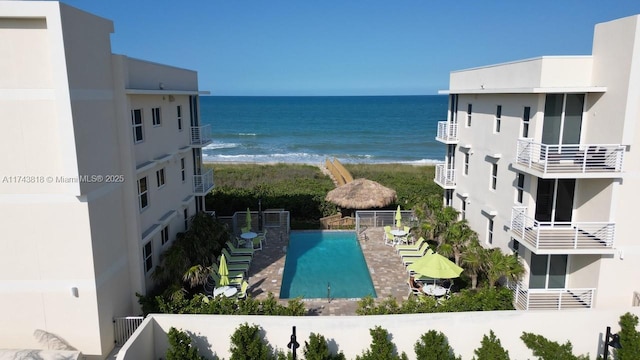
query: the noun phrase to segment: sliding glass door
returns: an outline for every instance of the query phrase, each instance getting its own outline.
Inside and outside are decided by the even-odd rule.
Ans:
[[[585,96],[584,94],[547,94],[545,101],[545,109],[543,126],[542,141],[543,144],[552,145],[580,144],[581,127]]]
[[[537,255],[532,253],[531,255],[529,284],[529,288],[534,289],[552,289],[565,288],[566,284],[567,267],[568,259],[568,255]]]

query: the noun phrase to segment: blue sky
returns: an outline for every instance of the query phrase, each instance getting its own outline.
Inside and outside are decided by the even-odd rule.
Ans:
[[[590,54],[594,24],[640,13],[640,0],[537,0],[533,1],[503,0],[499,1],[457,0],[208,0],[172,1],[162,0],[70,0],[67,4],[112,20],[115,26],[112,42],[113,52],[162,63],[198,70],[201,90],[210,90],[213,95],[410,95],[433,94],[448,87],[449,71],[544,55]]]

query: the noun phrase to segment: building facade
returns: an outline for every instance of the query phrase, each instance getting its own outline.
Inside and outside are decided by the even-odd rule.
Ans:
[[[435,181],[445,189],[445,204],[454,207],[479,235],[480,242],[487,247],[499,247],[505,252],[517,252],[528,272],[518,284],[513,284],[516,306],[521,309],[610,308],[630,305],[639,286],[631,280],[640,277],[640,242],[636,233],[635,201],[639,184],[638,138],[640,131],[640,16],[633,16],[595,25],[592,54],[587,56],[548,56],[451,72],[450,79],[448,119],[439,124],[436,140],[447,145],[445,162],[437,166]]]
[[[45,349],[55,347],[79,350],[85,355],[104,358],[114,346],[113,318],[139,312],[135,293],[143,294],[154,285],[151,275],[162,253],[188,225],[189,220],[196,212],[204,210],[204,195],[213,188],[213,174],[202,167],[201,150],[209,141],[208,128],[200,125],[198,81],[196,72],[112,54],[110,39],[114,24],[110,21],[54,1],[0,1],[0,153],[1,161],[0,186],[0,245],[0,348]]]

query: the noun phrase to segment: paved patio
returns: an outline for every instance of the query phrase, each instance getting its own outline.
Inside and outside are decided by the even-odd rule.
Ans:
[[[378,301],[386,298],[391,295],[399,302],[408,297],[407,274],[399,256],[393,247],[383,245],[383,228],[369,228],[361,235],[359,240],[372,278]],[[278,298],[280,291],[289,236],[286,229],[275,229],[269,228],[267,236],[267,243],[263,245],[263,250],[256,252],[250,269],[249,280],[249,294],[256,298],[265,298],[270,291]],[[344,299],[332,299],[329,303],[327,299],[319,301],[304,301],[310,315],[354,315],[357,308],[357,301]],[[287,300],[281,300],[285,305]]]

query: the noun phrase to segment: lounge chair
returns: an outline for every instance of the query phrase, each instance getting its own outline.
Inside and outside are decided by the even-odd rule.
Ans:
[[[230,272],[236,271],[243,272],[245,276],[248,274],[249,266],[250,268],[249,264],[243,263],[231,263],[227,260],[227,267]],[[218,257],[217,262],[211,266],[217,269],[219,267],[220,257]]]
[[[404,250],[398,251],[398,254],[402,257],[422,257],[425,253],[429,247],[429,245],[427,242],[423,242],[423,243],[418,250]]]
[[[229,270],[229,272],[228,276],[231,280],[231,278],[235,278],[244,279],[244,271],[235,270],[233,271]],[[218,267],[212,267],[211,273],[216,275],[219,276]]]
[[[226,244],[232,255],[253,255],[255,251],[251,248],[240,247],[236,247],[231,241],[227,241]]]
[[[402,251],[408,251],[406,250],[413,251],[418,251],[425,241],[426,240],[422,237],[421,236],[415,244],[407,245],[398,245],[396,246],[396,250],[397,252]]]
[[[234,286],[239,287],[244,280],[239,278],[229,278],[229,286]],[[217,286],[220,287],[220,275],[219,277],[218,273],[211,273],[210,276],[214,281]]]
[[[232,255],[228,252],[226,248],[222,248],[222,254],[224,254],[226,259],[228,263],[245,263],[250,264],[252,260],[252,256],[248,255]]]
[[[402,260],[403,264],[405,267],[411,264],[421,258],[421,256],[406,256],[408,257],[403,257]],[[427,249],[423,256],[435,253],[429,248],[430,249]]]

